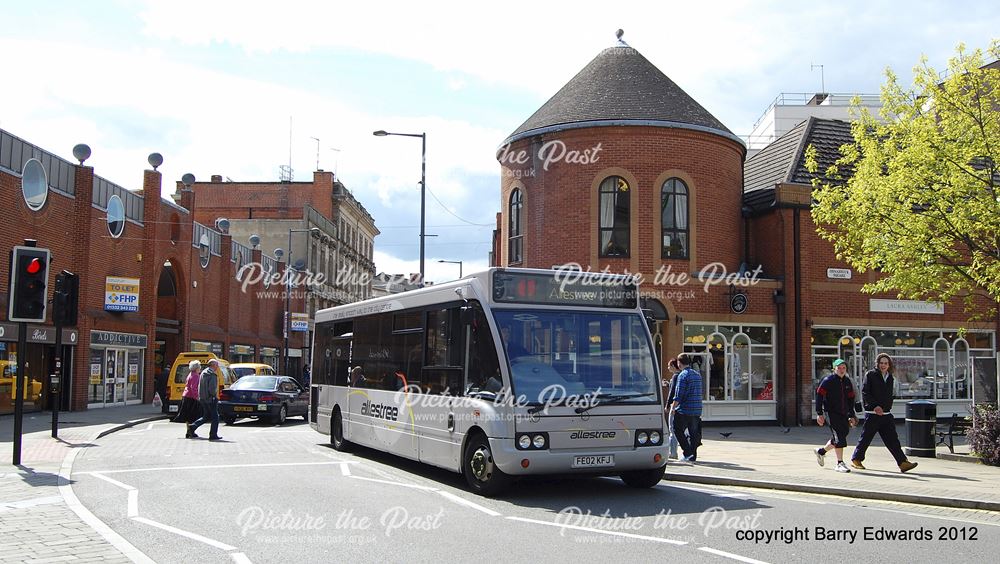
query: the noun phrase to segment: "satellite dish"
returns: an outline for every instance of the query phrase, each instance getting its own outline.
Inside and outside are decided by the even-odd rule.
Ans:
[[[229,234],[230,222],[227,218],[218,218],[215,223],[217,230],[224,234]]]
[[[623,29],[618,29],[616,32],[616,38],[620,40],[623,36],[624,32]]]
[[[194,183],[195,183],[196,179],[194,174],[187,173],[182,176],[181,182],[186,186],[189,186]]]
[[[91,156],[91,149],[88,145],[84,144],[78,144],[73,147],[72,153],[74,157],[78,160],[81,165]]]
[[[48,191],[48,187],[45,169],[39,160],[31,158],[24,165],[22,173],[22,193],[25,201],[29,209],[33,211],[39,211],[46,203]]]
[[[210,241],[208,235],[204,233],[202,233],[199,239],[199,246],[203,248],[208,248],[210,245]]]
[[[260,236],[256,234],[252,234],[249,238],[249,243],[251,246],[251,248],[256,249],[260,244],[261,240]]]
[[[163,158],[161,154],[157,153],[151,153],[147,159],[148,162],[153,168],[155,171],[163,162]]]
[[[293,267],[293,269],[298,270],[300,271],[305,269],[305,260],[303,259],[298,259],[294,262]]]
[[[274,251],[274,255],[276,259],[280,261],[281,259],[284,255],[284,250],[280,248],[276,248]]]

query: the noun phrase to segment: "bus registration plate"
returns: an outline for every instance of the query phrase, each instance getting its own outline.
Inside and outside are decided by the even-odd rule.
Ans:
[[[614,460],[614,455],[580,455],[573,458],[572,468],[612,467],[615,465]]]

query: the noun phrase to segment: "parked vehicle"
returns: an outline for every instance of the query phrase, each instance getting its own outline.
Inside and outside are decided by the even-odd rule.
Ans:
[[[230,368],[236,379],[237,379],[250,375],[255,375],[272,376],[277,375],[276,370],[270,365],[262,363],[235,363],[230,366]]]
[[[189,372],[189,361],[196,360],[201,362],[203,368],[207,367],[209,360],[214,359],[218,360],[220,365],[219,384],[220,392],[224,388],[233,384],[236,380],[227,361],[210,352],[183,352],[178,355],[171,368],[167,384],[167,398],[164,398],[162,409],[163,413],[176,413],[180,406],[187,376]]]
[[[252,376],[243,376],[228,389],[222,391],[220,395],[219,411],[222,419],[226,424],[233,424],[238,418],[266,418],[273,423],[279,425],[283,424],[288,417],[301,416],[308,422],[309,394],[293,378],[285,376]]]

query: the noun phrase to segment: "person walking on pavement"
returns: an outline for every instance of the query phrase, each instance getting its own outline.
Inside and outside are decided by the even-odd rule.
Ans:
[[[667,384],[668,389],[666,405],[668,410],[667,423],[668,458],[673,459],[677,459],[678,442],[674,432],[674,421],[675,415],[672,406],[677,379],[677,375],[680,370],[680,368],[676,358],[671,358],[668,362],[668,370],[670,371],[671,377]]]
[[[208,362],[208,367],[202,372],[199,384],[199,397],[203,411],[202,416],[191,425],[190,438],[197,438],[195,431],[204,423],[207,417],[211,423],[209,440],[216,441],[223,439],[218,434],[219,421],[218,404],[218,378],[219,364],[217,359],[213,359]]]
[[[701,442],[702,388],[702,378],[699,372],[691,367],[692,359],[688,353],[681,353],[677,358],[678,364],[681,370],[675,377],[674,398],[671,404],[671,411],[674,418],[674,433],[684,455],[684,461],[693,462],[697,461],[697,449]]]
[[[917,463],[908,461],[902,450],[891,411],[894,395],[893,363],[889,354],[881,353],[876,358],[876,367],[866,373],[862,388],[863,405],[866,415],[860,440],[852,456],[851,465],[858,469],[865,469],[863,463],[867,449],[877,432],[881,436],[883,442],[894,458],[902,473],[917,467]]]
[[[186,423],[186,438],[194,438],[194,436],[191,425],[196,420],[201,417],[201,410],[198,390],[200,381],[201,369],[200,361],[196,360],[191,360],[188,365],[189,371],[185,381],[185,386],[182,396],[182,402],[179,408],[175,421]]]
[[[826,376],[821,382],[816,392],[816,403],[817,423],[820,427],[828,422],[832,436],[825,446],[818,448],[815,452],[818,464],[824,466],[826,453],[835,449],[837,461],[836,471],[849,474],[850,470],[844,462],[843,450],[847,445],[848,430],[857,424],[854,406],[856,394],[851,380],[847,376],[847,365],[843,359],[835,359],[832,364],[835,373]]]

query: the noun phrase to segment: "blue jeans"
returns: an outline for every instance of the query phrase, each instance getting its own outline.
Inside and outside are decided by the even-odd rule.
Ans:
[[[191,426],[191,432],[194,433],[205,421],[208,417],[211,423],[210,430],[210,438],[218,437],[218,429],[220,420],[218,410],[218,399],[212,399],[207,401],[201,401],[202,411],[202,417],[193,422]]]

